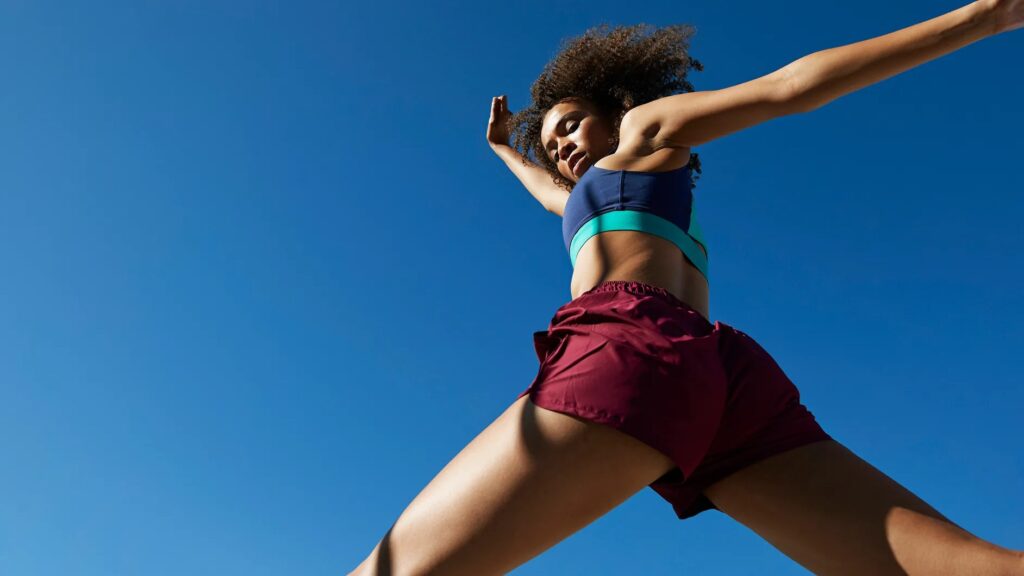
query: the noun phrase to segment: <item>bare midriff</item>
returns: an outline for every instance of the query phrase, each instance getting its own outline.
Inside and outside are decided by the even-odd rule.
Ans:
[[[587,241],[578,254],[571,282],[571,295],[573,299],[603,282],[619,280],[636,281],[665,289],[709,320],[709,286],[707,280],[685,257],[679,248],[670,241],[647,233],[634,231],[609,231],[598,234]]]
[[[603,232],[587,240],[578,253],[570,287],[572,299],[603,282],[620,280],[640,282],[665,289],[709,320],[709,285],[705,277],[686,258],[678,247],[669,240],[644,232],[622,230]],[[689,160],[690,148],[663,149],[639,157],[627,154],[615,154],[601,159],[595,164],[606,169],[657,172],[680,168]]]

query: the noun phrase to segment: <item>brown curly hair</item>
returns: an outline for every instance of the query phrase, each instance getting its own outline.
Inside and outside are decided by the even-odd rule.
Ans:
[[[703,64],[688,55],[689,42],[696,29],[689,25],[675,25],[657,28],[644,24],[611,27],[603,25],[589,29],[579,36],[563,41],[560,51],[545,66],[541,74],[531,87],[531,105],[510,116],[509,124],[513,147],[530,160],[548,170],[555,182],[568,190],[572,189],[573,183],[558,172],[556,166],[544,152],[540,139],[541,127],[545,115],[554,105],[567,100],[583,98],[594,104],[613,125],[613,150],[617,148],[619,127],[623,117],[629,109],[665,96],[695,90],[686,77],[690,69],[703,71]],[[696,173],[702,172],[698,154],[690,154],[690,164]]]

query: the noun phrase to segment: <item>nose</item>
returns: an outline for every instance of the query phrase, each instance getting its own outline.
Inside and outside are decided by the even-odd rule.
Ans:
[[[575,150],[576,146],[571,140],[566,140],[559,144],[559,159],[564,160],[568,158],[572,153]]]

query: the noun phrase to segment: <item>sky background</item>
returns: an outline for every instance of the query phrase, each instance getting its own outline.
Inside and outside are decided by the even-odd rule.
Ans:
[[[513,111],[528,104],[530,84],[563,40],[598,24],[696,25],[691,51],[706,67],[690,76],[697,90],[718,89],[764,75],[807,54],[891,32],[962,6],[954,1],[591,2],[23,2],[0,2],[0,573],[7,575],[343,574],[357,565],[429,480],[529,385],[538,368],[532,337],[569,298],[570,268],[558,217],[542,209],[487,146],[484,138],[491,97],[506,93]],[[990,38],[807,113],[781,118],[696,148],[705,171],[694,189],[711,259],[711,315],[757,338],[799,387],[805,402],[829,433],[967,529],[1004,546],[1024,548],[1021,358],[1024,275],[1023,77],[1024,31]],[[524,576],[562,574],[806,574],[804,569],[718,511],[681,521],[656,493],[648,489],[512,573]]]

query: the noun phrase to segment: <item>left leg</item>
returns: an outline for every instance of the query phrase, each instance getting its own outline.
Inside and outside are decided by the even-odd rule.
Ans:
[[[750,528],[788,556],[816,574],[882,575],[886,574],[963,575],[1024,575],[1024,555],[986,542],[958,527],[918,497],[834,440],[827,440],[806,445],[763,460],[741,470],[712,485],[704,493],[720,510]]]

